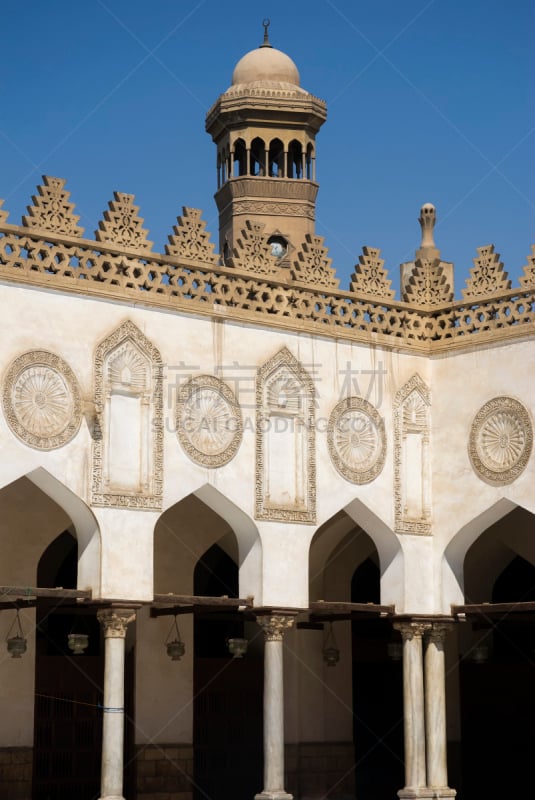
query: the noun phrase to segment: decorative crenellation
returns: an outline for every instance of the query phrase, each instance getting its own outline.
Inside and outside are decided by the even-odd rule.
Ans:
[[[328,250],[324,245],[324,237],[310,234],[306,234],[305,241],[297,251],[297,258],[293,263],[291,273],[294,280],[300,283],[330,289],[337,289],[339,282],[335,275],[335,271],[331,266],[333,260],[327,256]]]
[[[428,307],[439,306],[453,301],[454,296],[439,258],[418,258],[403,292],[403,301],[410,303],[416,303]]]
[[[327,440],[330,457],[337,471],[345,478],[355,484],[369,483],[379,475],[384,465],[386,454],[386,439],[384,422],[377,411],[368,401],[361,397],[348,397],[339,402],[331,412],[327,429]]]
[[[415,374],[397,392],[394,399],[394,496],[395,532],[425,535],[431,534],[431,492],[429,463],[430,459],[430,391],[419,375]]]
[[[314,402],[315,388],[312,379],[300,363],[284,346],[258,370],[256,382],[256,405],[255,518],[267,520],[306,523],[314,523],[316,518],[316,479]],[[278,454],[279,462],[273,463]]]
[[[527,263],[523,269],[523,274],[520,280],[520,285],[525,288],[535,288],[535,243],[531,247],[531,254],[527,256]]]
[[[265,223],[247,220],[245,229],[241,230],[241,238],[238,238],[232,257],[229,262],[232,267],[244,272],[248,272],[263,276],[272,276],[278,273],[279,267],[276,260],[273,256],[268,241],[268,234],[264,232]]]
[[[33,228],[78,237],[83,236],[84,229],[77,224],[80,217],[74,214],[75,205],[69,201],[70,193],[64,189],[66,180],[44,175],[43,184],[37,187],[39,194],[32,197],[33,205],[26,207],[30,216],[24,216],[22,222],[25,227]]]
[[[82,404],[79,386],[74,373],[65,361],[55,354],[44,350],[33,350],[23,354],[14,360],[8,369],[3,382],[2,399],[5,417],[13,433],[22,441],[29,446],[39,450],[49,450],[56,449],[68,443],[79,431],[82,415]]]
[[[163,485],[163,364],[159,351],[130,320],[126,320],[97,347],[94,361],[95,383],[95,405],[97,416],[93,445],[92,504],[98,506],[153,510],[161,510]],[[127,435],[131,441],[135,435],[139,444],[139,461],[137,465],[138,484],[123,485],[114,468],[114,453],[110,444],[116,437],[111,435],[112,425],[119,424],[115,436]],[[125,431],[120,423],[125,414],[125,408],[114,408],[114,398],[134,401],[133,418],[136,422],[136,430]],[[130,463],[127,467],[129,475],[136,465]]]
[[[183,214],[177,217],[178,225],[173,227],[174,234],[169,237],[169,244],[165,245],[165,251],[167,255],[174,256],[183,261],[202,261],[209,264],[218,264],[219,256],[214,253],[215,246],[210,240],[210,234],[206,229],[206,222],[201,219],[202,210],[183,206]]]
[[[176,427],[179,440],[186,454],[196,463],[213,468],[220,467],[228,463],[235,455],[242,441],[243,427],[241,411],[233,392],[221,379],[210,375],[201,375],[193,378],[181,387],[177,398],[176,417]]]
[[[9,216],[9,212],[2,208],[4,204],[4,200],[0,198],[0,224],[2,224],[6,223]]]
[[[473,259],[474,267],[470,269],[470,276],[466,282],[466,287],[463,291],[463,299],[468,300],[482,299],[494,294],[508,291],[511,287],[511,283],[500,259],[500,255],[494,252],[494,244],[477,248],[478,257]]]
[[[95,233],[96,240],[100,242],[110,242],[119,246],[137,249],[142,252],[151,252],[153,242],[148,240],[148,230],[143,228],[144,219],[139,216],[139,207],[134,205],[135,196],[119,192],[114,192],[114,200],[109,202],[109,209],[104,212],[104,220],[99,222],[99,229]]]
[[[390,288],[392,282],[388,277],[388,272],[384,267],[384,260],[380,258],[381,251],[379,248],[363,247],[363,254],[359,256],[359,263],[355,265],[355,271],[351,277],[350,291],[358,295],[365,294],[379,299],[388,300],[393,300],[396,292]]]
[[[259,626],[263,629],[265,637],[265,641],[282,641],[285,632],[293,626],[294,622],[294,615],[288,615],[274,614],[272,615],[257,615],[256,620]]]
[[[488,401],[477,413],[471,426],[468,448],[471,461],[474,469],[480,478],[493,485],[507,485],[516,480],[526,467],[531,454],[533,443],[533,430],[528,410],[517,400],[507,396],[499,396]]]
[[[136,610],[129,608],[112,608],[110,609],[102,609],[97,612],[97,618],[102,627],[104,638],[119,638],[124,639],[126,635],[128,625],[136,619]]]

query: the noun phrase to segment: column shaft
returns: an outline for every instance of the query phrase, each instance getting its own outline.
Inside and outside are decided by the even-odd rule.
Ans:
[[[444,647],[446,631],[446,624],[434,623],[430,632],[426,634],[425,667],[425,709],[427,760],[427,785],[431,788],[448,786],[447,767],[447,740],[446,717],[445,676],[445,654]]]
[[[403,639],[403,689],[404,723],[405,771],[406,789],[418,789],[426,786],[425,742],[424,699],[424,685],[422,655],[422,637],[424,626],[416,623],[402,623],[395,626],[401,631]]]
[[[98,617],[104,629],[105,651],[104,690],[101,777],[101,800],[123,800],[124,725],[124,676],[126,628],[129,622],[135,618],[135,613],[130,609],[100,611]]]

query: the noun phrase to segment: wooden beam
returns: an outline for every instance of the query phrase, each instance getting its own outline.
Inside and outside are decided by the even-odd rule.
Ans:
[[[356,614],[382,616],[393,616],[396,608],[392,605],[382,605],[371,603],[357,603],[330,601],[314,601],[309,604],[310,611],[316,618],[325,614],[338,614],[351,615]]]
[[[0,597],[4,598],[11,597],[15,600],[26,600],[40,598],[75,599],[90,600],[92,596],[92,592],[88,590],[65,589],[61,587],[52,588],[30,587],[4,586],[0,586]]]
[[[535,601],[527,601],[525,602],[501,603],[487,603],[459,605],[451,605],[452,615],[459,616],[459,615],[489,617],[530,613],[535,612]]]
[[[191,606],[208,606],[226,608],[239,608],[237,607],[249,608],[253,608],[253,599],[249,597],[248,599],[238,598],[231,598],[227,596],[216,597],[189,595],[181,595],[169,593],[170,594],[155,594],[153,604],[158,605]]]

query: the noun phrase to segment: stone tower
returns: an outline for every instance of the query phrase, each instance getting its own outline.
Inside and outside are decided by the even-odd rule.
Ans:
[[[300,246],[307,236],[314,233],[315,207],[318,185],[315,180],[315,136],[326,118],[326,104],[300,87],[300,77],[297,67],[287,55],[271,46],[268,36],[269,21],[265,20],[263,45],[243,56],[235,67],[230,88],[220,96],[207,114],[206,127],[217,147],[217,190],[215,197],[219,212],[219,244],[224,263],[229,263],[238,240],[248,221],[261,226],[268,239],[272,254],[281,267],[290,262],[292,251]]]

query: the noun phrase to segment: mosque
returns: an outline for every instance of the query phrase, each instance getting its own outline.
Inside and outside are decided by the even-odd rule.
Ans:
[[[264,42],[237,62],[230,86],[207,112],[206,127],[216,149],[219,240],[214,244],[198,209],[184,207],[162,253],[154,249],[132,195],[116,192],[93,238],[85,236],[64,179],[46,176],[19,226],[0,205],[1,384],[0,433],[0,623],[5,651],[0,664],[0,798],[19,800],[374,800],[422,798],[474,800],[526,796],[530,781],[535,709],[535,459],[532,452],[535,405],[535,246],[514,288],[493,245],[480,246],[460,301],[454,297],[454,264],[443,260],[434,239],[435,208],[427,202],[420,211],[422,239],[413,261],[401,264],[401,295],[397,299],[378,247],[364,246],[348,287],[340,287],[325,242],[315,231],[316,138],[327,116],[325,103],[301,87],[297,65],[270,43],[266,27]]]

